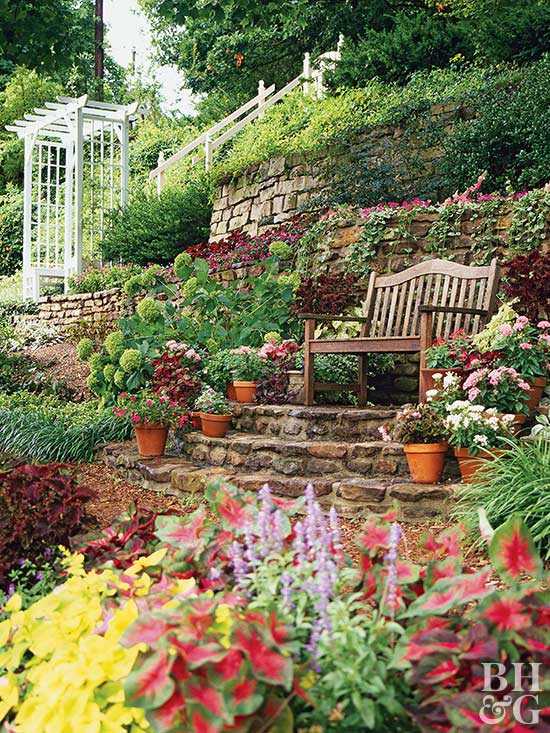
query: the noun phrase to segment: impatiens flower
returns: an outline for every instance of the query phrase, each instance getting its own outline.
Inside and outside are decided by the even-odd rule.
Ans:
[[[468,400],[473,401],[477,398],[481,392],[477,387],[472,387],[468,392]]]
[[[384,442],[391,442],[391,437],[388,432],[385,426],[382,426],[378,428],[378,430]]]
[[[496,627],[498,631],[511,631],[520,629],[529,626],[531,622],[529,616],[524,613],[524,607],[516,600],[504,597],[501,597],[488,607],[481,615],[493,623]]]

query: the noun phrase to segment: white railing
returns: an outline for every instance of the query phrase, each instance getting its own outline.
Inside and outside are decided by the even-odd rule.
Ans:
[[[212,163],[214,151],[234,136],[254,120],[264,114],[265,110],[282,99],[301,84],[304,95],[313,94],[320,98],[325,94],[324,75],[327,70],[332,70],[341,56],[340,50],[343,42],[343,36],[340,36],[336,50],[324,53],[312,64],[309,52],[304,55],[302,73],[276,92],[274,83],[265,89],[264,80],[259,81],[257,95],[181,149],[165,160],[162,152],[160,153],[157,167],[149,173],[149,178],[157,181],[157,191],[159,196],[166,182],[166,171],[179,161],[198,149],[203,149],[205,169],[209,169]],[[192,163],[197,163],[201,157],[199,151],[192,159]],[[235,124],[228,128],[231,123]]]

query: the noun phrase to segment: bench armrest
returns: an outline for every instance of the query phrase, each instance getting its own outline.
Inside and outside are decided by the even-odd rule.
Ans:
[[[333,322],[337,321],[344,322],[359,322],[363,323],[371,320],[366,317],[362,316],[344,316],[322,315],[316,314],[302,313],[297,315],[299,319],[308,320],[312,320],[326,322]]]
[[[457,314],[478,315],[483,316],[488,315],[488,310],[482,309],[462,307],[440,306],[423,305],[419,307],[419,313],[452,313]]]

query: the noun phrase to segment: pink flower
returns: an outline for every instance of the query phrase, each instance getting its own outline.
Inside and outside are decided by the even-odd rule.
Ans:
[[[512,327],[508,324],[503,324],[500,328],[499,330],[501,335],[505,336],[509,336],[513,334],[514,331],[513,331]]]
[[[550,334],[544,333],[545,334],[541,334],[539,338],[539,342],[542,341],[546,342],[546,344],[550,345]]]
[[[546,329],[550,328],[550,322],[546,320],[541,320],[537,325],[537,327],[542,329]]]
[[[513,329],[516,331],[520,331],[522,330],[528,325],[529,321],[527,317],[523,316],[519,316],[516,320],[515,325],[514,323]]]
[[[520,343],[520,348],[524,350],[530,350],[533,348],[531,344],[527,342],[524,342]]]
[[[531,389],[530,384],[524,381],[520,381],[519,383],[519,387],[523,390],[526,391],[530,391]]]
[[[147,407],[151,407],[153,405],[153,401],[151,399],[147,399],[145,403],[145,404]]]
[[[382,426],[378,429],[383,441],[386,442],[391,442],[391,438],[385,426]]]
[[[473,402],[481,393],[480,389],[476,387],[472,387],[468,392],[468,399]]]

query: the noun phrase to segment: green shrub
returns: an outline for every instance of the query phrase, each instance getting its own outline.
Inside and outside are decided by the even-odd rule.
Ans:
[[[478,526],[478,510],[483,509],[491,525],[497,527],[504,523],[513,515],[520,516],[529,528],[535,542],[546,559],[550,558],[550,525],[548,521],[548,509],[550,501],[550,440],[540,437],[531,442],[521,441],[510,445],[510,449],[488,463],[478,481],[471,485],[466,485],[461,489],[459,505],[455,515],[465,522],[470,529],[475,530]]]
[[[5,194],[0,197],[0,275],[12,275],[21,267],[23,255],[23,193],[10,185]]]
[[[143,267],[135,264],[127,264],[123,265],[108,265],[101,267],[91,267],[86,269],[81,274],[72,276],[69,280],[69,292],[74,293],[93,293],[117,287],[121,287],[132,277],[142,275],[145,271]]]
[[[209,177],[203,173],[196,172],[183,188],[166,188],[159,198],[156,193],[140,192],[128,206],[113,217],[113,226],[102,244],[104,260],[117,260],[145,265],[149,263],[167,263],[173,260],[177,254],[191,245],[208,238],[212,205],[212,185]]]
[[[116,418],[110,410],[98,411],[98,402],[70,403],[52,396],[47,397],[34,395],[27,392],[18,392],[10,396],[0,393],[0,450],[31,460],[45,462],[66,462],[89,461],[93,459],[95,446],[99,443],[126,440],[131,434],[131,423]]]

